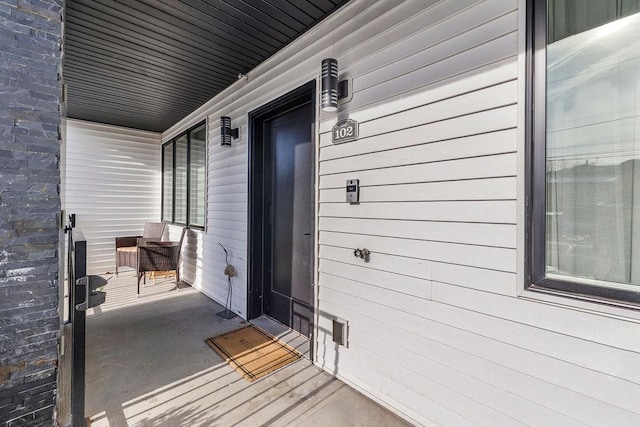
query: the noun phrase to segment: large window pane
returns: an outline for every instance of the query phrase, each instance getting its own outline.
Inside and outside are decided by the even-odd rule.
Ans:
[[[187,157],[188,139],[186,134],[176,139],[175,162],[175,216],[174,221],[178,223],[186,224],[187,220]]]
[[[191,134],[190,161],[190,206],[189,221],[190,225],[203,227],[205,219],[206,181],[206,125],[195,129]]]
[[[163,152],[162,179],[163,184],[162,193],[163,200],[162,213],[162,220],[172,222],[173,220],[172,214],[173,210],[173,143],[167,143],[162,148]]]
[[[639,1],[614,0],[570,1],[548,1],[548,19],[546,120],[547,126],[546,149],[546,272],[548,277],[581,281],[597,280],[599,284],[622,287],[640,284],[640,13]]]
[[[206,123],[202,123],[192,129],[178,136],[171,141],[163,145],[163,189],[162,219],[168,222],[186,225],[192,227],[204,228],[206,217]]]

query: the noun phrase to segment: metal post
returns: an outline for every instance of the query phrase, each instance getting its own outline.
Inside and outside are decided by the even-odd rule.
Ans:
[[[77,281],[77,279],[86,277],[86,240],[82,240],[74,243],[74,252],[75,258],[74,269],[74,281],[69,283],[70,288],[74,288],[72,293],[73,297],[71,304],[73,316],[72,321],[73,338],[72,345],[73,350],[72,355],[72,398],[71,402],[73,427],[85,427],[85,343],[86,321],[86,312],[78,310],[78,306],[85,303],[86,295],[86,288],[88,284],[86,280]]]

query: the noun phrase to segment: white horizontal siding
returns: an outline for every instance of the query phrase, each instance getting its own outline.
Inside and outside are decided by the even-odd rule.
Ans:
[[[212,133],[219,133],[219,116],[209,116],[208,138],[209,142],[207,210],[207,225],[206,232],[203,236],[203,256],[206,260],[201,271],[202,281],[200,288],[204,293],[223,305],[230,299],[231,310],[246,318],[247,306],[247,231],[247,168],[246,135],[241,135],[241,140],[234,140],[231,147],[220,147],[218,138],[212,141]],[[236,267],[236,276],[232,278],[230,283],[224,273],[226,262],[225,253],[221,245],[228,251],[228,262]],[[233,127],[238,127],[241,123],[233,122]]]
[[[341,303],[335,305],[327,304],[327,308],[340,317],[348,315],[350,322],[350,343],[361,341],[358,345],[370,347],[372,352],[376,352],[376,347],[367,335],[372,330],[376,331],[374,336],[394,336],[394,345],[404,348],[404,356],[394,360],[403,361],[417,357],[423,357],[469,377],[470,382],[477,379],[496,388],[493,392],[483,386],[483,395],[477,395],[478,387],[469,383],[465,386],[456,387],[458,392],[496,407],[495,397],[504,390],[532,402],[531,409],[544,410],[550,417],[556,411],[555,422],[533,422],[529,410],[524,411],[520,408],[507,408],[506,412],[531,425],[565,425],[567,418],[572,418],[584,424],[597,425],[633,425],[633,421],[637,419],[638,401],[633,395],[620,398],[618,394],[635,391],[637,386],[626,381],[594,374],[590,369],[581,368],[515,345],[477,334],[484,329],[467,323],[463,329],[457,324],[452,326],[413,315],[403,310],[389,307],[357,296],[363,289],[344,289],[343,283],[337,283],[341,291],[325,288],[326,293]],[[436,369],[429,377],[445,387],[453,387],[458,374],[451,373],[443,378]],[[339,363],[351,355],[351,349],[339,348]],[[420,381],[404,384],[422,391],[426,398],[430,391],[422,388]],[[414,364],[414,374],[424,376],[423,362]],[[466,407],[459,408],[455,411],[461,415],[469,414]],[[325,351],[325,357],[332,361],[335,351]],[[359,363],[367,363],[366,356],[355,359]],[[422,416],[429,417],[429,413],[425,411]],[[447,408],[456,409],[454,403]],[[477,422],[476,414],[470,418]],[[580,383],[584,376],[586,383]]]
[[[517,173],[523,154],[518,145],[524,121],[519,43],[524,2],[509,0],[353,1],[249,74],[162,135],[165,141],[205,117],[209,120],[207,230],[202,236],[202,266],[192,270],[201,273],[203,291],[223,304],[227,296],[223,243],[239,273],[233,280],[232,309],[246,318],[247,272],[248,113],[318,76],[322,58],[337,57],[341,73],[353,79],[353,99],[336,114],[320,113],[317,123],[317,315],[315,363],[416,423],[430,425],[640,425],[640,324],[635,320],[519,298],[523,243],[518,237],[524,202],[518,193],[523,177]],[[330,130],[337,120],[349,117],[360,122],[358,141],[332,145]],[[219,147],[218,121],[221,115],[231,116],[233,127],[240,127],[240,137],[229,147]],[[331,340],[331,317],[349,320],[349,347],[336,347]],[[361,204],[345,204],[345,180],[360,179]],[[355,247],[372,250],[369,263],[352,256]]]
[[[88,274],[99,274],[115,271],[115,237],[142,234],[145,222],[160,220],[160,134],[94,123],[67,119],[66,124],[66,155],[63,209],[69,214],[76,213],[76,225],[86,236],[88,249]]]
[[[371,72],[356,62],[340,71],[353,75],[355,94],[347,112],[361,123],[357,142],[333,145],[329,132],[336,119],[329,116],[320,121],[319,205],[319,312],[318,361],[368,391],[373,383],[377,393],[387,393],[391,381],[422,396],[422,406],[411,407],[415,420],[459,425],[459,416],[483,425],[580,425],[584,423],[630,425],[638,421],[639,405],[610,386],[606,390],[591,387],[585,395],[574,377],[597,367],[599,386],[613,382],[630,392],[638,387],[625,381],[640,359],[633,352],[622,376],[593,354],[607,350],[616,362],[637,340],[637,324],[564,310],[550,310],[548,306],[516,299],[517,245],[517,182],[518,87],[516,67],[517,13],[512,2],[486,2],[447,17],[438,16],[438,25],[430,28],[432,9],[412,19],[423,21],[424,30],[388,47],[381,45],[360,62],[376,66]],[[534,368],[517,367],[518,352],[531,359],[543,348],[544,362],[554,371],[571,364],[572,369],[559,380]],[[350,320],[349,348],[334,349],[331,339],[331,315]],[[345,179],[359,178],[362,203],[354,206],[344,203]],[[494,341],[508,345],[515,360],[495,363],[483,346],[492,346]],[[416,85],[422,77],[422,89],[413,88],[409,99],[388,99],[408,74]],[[548,348],[547,342],[585,348],[580,357],[566,350],[556,368],[553,364],[559,350]],[[352,256],[354,247],[366,247],[373,252],[367,264]],[[430,335],[435,324],[448,328],[444,335]],[[495,57],[498,72],[491,73],[485,59]],[[441,417],[433,412],[434,404],[450,411]],[[463,341],[474,334],[475,348]],[[389,397],[401,401],[407,390]],[[454,7],[453,2],[441,2],[440,7]],[[613,333],[610,322],[620,327]],[[442,61],[450,64],[444,73]],[[383,376],[376,380],[371,371]],[[476,75],[466,70],[482,70]]]

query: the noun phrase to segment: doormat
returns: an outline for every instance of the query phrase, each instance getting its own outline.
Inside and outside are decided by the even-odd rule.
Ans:
[[[242,375],[247,381],[253,381],[266,375],[302,357],[300,353],[293,348],[254,326],[250,325],[244,328],[207,339],[206,343]]]

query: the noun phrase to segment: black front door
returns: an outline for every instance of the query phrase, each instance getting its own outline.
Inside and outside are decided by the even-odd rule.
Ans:
[[[253,124],[252,164],[251,195],[251,258],[252,282],[250,286],[254,303],[261,306],[262,313],[258,313],[257,307],[251,307],[252,317],[263,314],[273,318],[306,336],[310,336],[313,271],[314,213],[314,150],[313,137],[314,109],[311,95],[306,94],[263,113]]]

